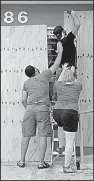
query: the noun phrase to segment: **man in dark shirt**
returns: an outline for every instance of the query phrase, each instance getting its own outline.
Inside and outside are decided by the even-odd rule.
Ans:
[[[67,11],[67,12],[71,17],[73,21],[74,26],[72,30],[70,30],[72,31],[68,33],[68,36],[65,30],[60,26],[56,26],[53,31],[53,34],[55,34],[57,38],[57,40],[62,42],[63,50],[61,62],[60,66],[62,69],[62,65],[64,65],[64,63],[69,63],[68,66],[75,66],[76,69],[77,67],[77,57],[76,48],[74,43],[74,39],[75,39],[77,34],[80,27],[80,23],[77,17],[76,16],[75,11],[71,10],[73,11]],[[63,34],[63,39],[62,36],[62,32]]]

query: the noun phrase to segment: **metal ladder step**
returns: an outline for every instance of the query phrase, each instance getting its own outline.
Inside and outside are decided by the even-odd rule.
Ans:
[[[53,150],[53,155],[58,155],[60,154],[58,152],[54,151]],[[63,152],[61,152],[63,153],[59,155],[64,155],[65,155],[65,151]],[[76,155],[75,154],[75,152],[73,152],[72,156]]]

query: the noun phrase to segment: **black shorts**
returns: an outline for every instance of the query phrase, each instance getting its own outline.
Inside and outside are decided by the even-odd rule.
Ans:
[[[79,117],[79,113],[75,110],[71,109],[54,109],[53,112],[53,117],[55,121],[58,125],[58,126],[63,127],[63,130],[70,132],[77,132],[78,126]]]

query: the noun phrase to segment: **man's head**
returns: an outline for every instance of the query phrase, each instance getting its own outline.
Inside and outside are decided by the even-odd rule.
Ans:
[[[62,26],[56,26],[53,31],[53,34],[57,37],[58,41],[60,41],[62,37],[62,33],[64,38],[65,35],[66,37],[66,32]]]
[[[30,65],[28,65],[25,69],[25,73],[27,77],[32,77],[38,74],[39,72],[40,74],[39,70],[34,67]]]

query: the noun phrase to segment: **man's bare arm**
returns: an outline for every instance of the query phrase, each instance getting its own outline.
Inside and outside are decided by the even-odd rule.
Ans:
[[[67,11],[67,13],[71,16],[74,26],[72,30],[72,32],[75,36],[75,38],[78,33],[78,31],[80,27],[80,22],[74,10],[71,11]]]
[[[53,75],[59,66],[61,61],[63,49],[62,44],[63,43],[59,42],[57,44],[57,50],[58,54],[54,63],[49,69],[53,72],[52,73]]]
[[[68,63],[65,63],[62,68],[62,71],[58,79],[58,81],[62,81],[64,76],[65,72],[68,68],[67,65],[68,67]]]

